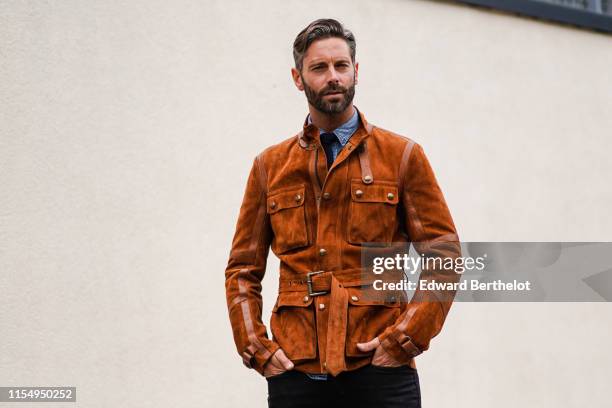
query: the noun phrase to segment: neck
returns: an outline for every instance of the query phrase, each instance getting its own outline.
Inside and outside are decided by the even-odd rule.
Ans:
[[[354,108],[352,104],[350,105],[342,112],[334,114],[329,114],[321,112],[309,104],[309,111],[311,120],[313,124],[317,127],[326,131],[331,131],[337,128],[344,123],[349,120],[354,113]]]

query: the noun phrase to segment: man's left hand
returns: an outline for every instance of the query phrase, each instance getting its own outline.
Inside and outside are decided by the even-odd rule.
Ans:
[[[393,367],[397,367],[403,365],[396,360],[389,354],[385,350],[380,344],[380,340],[376,336],[374,339],[368,342],[364,343],[357,343],[357,346],[360,351],[367,352],[376,349],[373,356],[371,364],[376,366]]]

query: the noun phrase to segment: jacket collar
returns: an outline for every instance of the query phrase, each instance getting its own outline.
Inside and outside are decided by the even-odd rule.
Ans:
[[[308,122],[308,115],[303,124],[303,128],[298,135],[299,145],[303,148],[310,150],[316,148],[317,144],[320,144],[320,138],[319,129],[313,124]],[[351,137],[349,141],[352,145],[357,146],[366,138],[370,136],[372,127],[367,121],[364,114],[355,106],[359,116],[359,125],[356,131]]]

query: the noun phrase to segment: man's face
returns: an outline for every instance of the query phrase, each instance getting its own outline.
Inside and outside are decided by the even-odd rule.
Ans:
[[[304,56],[302,69],[300,73],[293,67],[292,75],[297,87],[305,92],[308,102],[319,111],[326,114],[332,114],[341,113],[351,105],[354,97],[357,78],[358,64],[353,65],[350,55],[350,50],[346,41],[340,38],[328,38],[315,41],[310,46]]]

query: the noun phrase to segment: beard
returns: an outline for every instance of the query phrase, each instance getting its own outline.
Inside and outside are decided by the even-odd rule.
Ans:
[[[337,114],[342,112],[350,106],[353,100],[355,92],[355,85],[354,81],[348,88],[340,85],[328,85],[319,92],[317,92],[308,86],[303,77],[302,78],[302,82],[308,102],[319,111],[326,114]],[[324,99],[324,95],[336,92],[342,92],[336,98],[338,99],[332,101]]]

